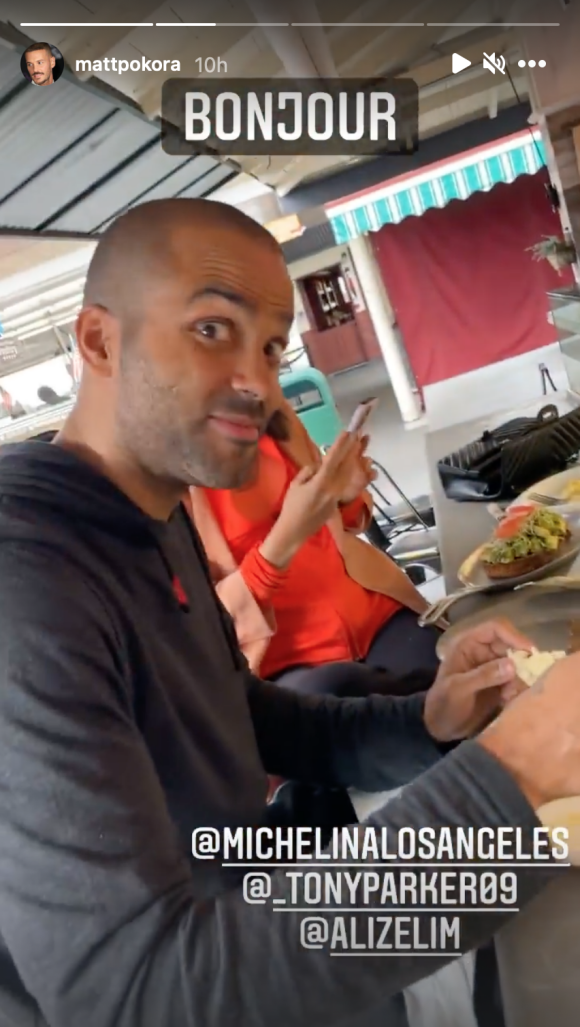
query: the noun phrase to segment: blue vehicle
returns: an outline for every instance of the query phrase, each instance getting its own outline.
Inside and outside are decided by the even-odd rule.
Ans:
[[[343,423],[336,406],[328,380],[321,372],[314,368],[308,367],[297,370],[289,370],[281,375],[280,382],[284,396],[299,416],[313,441],[321,448],[329,447],[343,429]]]

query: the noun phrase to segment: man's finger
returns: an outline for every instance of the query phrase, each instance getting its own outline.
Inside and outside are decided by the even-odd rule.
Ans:
[[[519,631],[515,627],[509,620],[497,619],[481,625],[480,629],[475,629],[476,633],[481,629],[481,640],[488,644],[493,645],[498,655],[502,655],[502,650],[506,653],[508,649],[523,649],[530,652],[534,647],[534,643]],[[499,643],[500,651],[497,648]]]
[[[509,659],[503,658],[502,659],[492,660],[462,675],[463,688],[474,693],[494,689],[504,689],[508,686],[512,686],[516,680],[516,674],[514,665]]]
[[[485,661],[491,653],[499,657],[503,656],[510,650],[518,650],[522,649],[529,652],[534,648],[533,642],[517,630],[509,621],[501,620],[489,620],[457,636],[453,649],[457,650],[466,646],[471,646],[475,648],[482,647],[481,663]]]

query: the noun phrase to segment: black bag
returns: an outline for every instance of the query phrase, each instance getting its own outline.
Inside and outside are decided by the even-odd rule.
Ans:
[[[458,501],[499,501],[512,499],[542,479],[565,469],[580,454],[580,407],[561,417],[555,405],[547,405],[533,418],[518,418],[482,435],[478,440],[439,461],[438,471],[446,497]]]

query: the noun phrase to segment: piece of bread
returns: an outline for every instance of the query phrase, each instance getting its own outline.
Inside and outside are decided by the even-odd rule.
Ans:
[[[480,561],[484,570],[488,578],[492,580],[506,579],[522,577],[550,564],[559,553],[560,546],[556,551],[548,551],[519,558],[508,563],[489,563],[484,560]]]
[[[560,544],[556,550],[549,550],[519,558],[508,563],[491,563],[481,559],[481,565],[489,580],[498,580],[522,577],[534,572],[551,563],[560,555],[562,547],[572,536],[569,530],[566,536],[562,538]]]
[[[531,687],[557,662],[569,655],[564,651],[540,651],[534,648],[531,653],[524,650],[514,650],[508,651],[508,656],[514,664],[518,678],[525,684]]]

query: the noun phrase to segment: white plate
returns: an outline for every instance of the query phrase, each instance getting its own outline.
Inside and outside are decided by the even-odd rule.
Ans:
[[[543,806],[536,813],[541,823],[551,831],[558,827],[568,829],[568,846],[569,862],[574,866],[580,866],[580,796],[565,799],[557,800]]]
[[[556,499],[560,499],[565,486],[571,481],[576,480],[580,481],[580,465],[576,465],[566,470],[540,481],[525,491],[515,500],[511,503],[507,509],[520,504],[527,502],[531,493],[535,493],[547,496]]]
[[[442,660],[456,636],[480,625],[492,617],[509,621],[541,651],[563,650],[570,653],[580,651],[580,582],[576,579],[570,579],[574,587],[564,588],[557,584],[533,585],[498,596],[492,607],[478,597],[474,603],[467,589],[464,598],[454,606],[452,626],[440,636],[437,645],[437,654]]]
[[[484,588],[490,592],[510,591],[518,586],[550,576],[572,564],[580,552],[580,525],[568,522],[573,536],[560,547],[554,559],[537,570],[525,575],[512,578],[506,578],[494,580],[490,579],[485,572],[480,557],[489,540],[472,553],[463,563],[457,573],[458,578],[462,584],[468,588]]]

